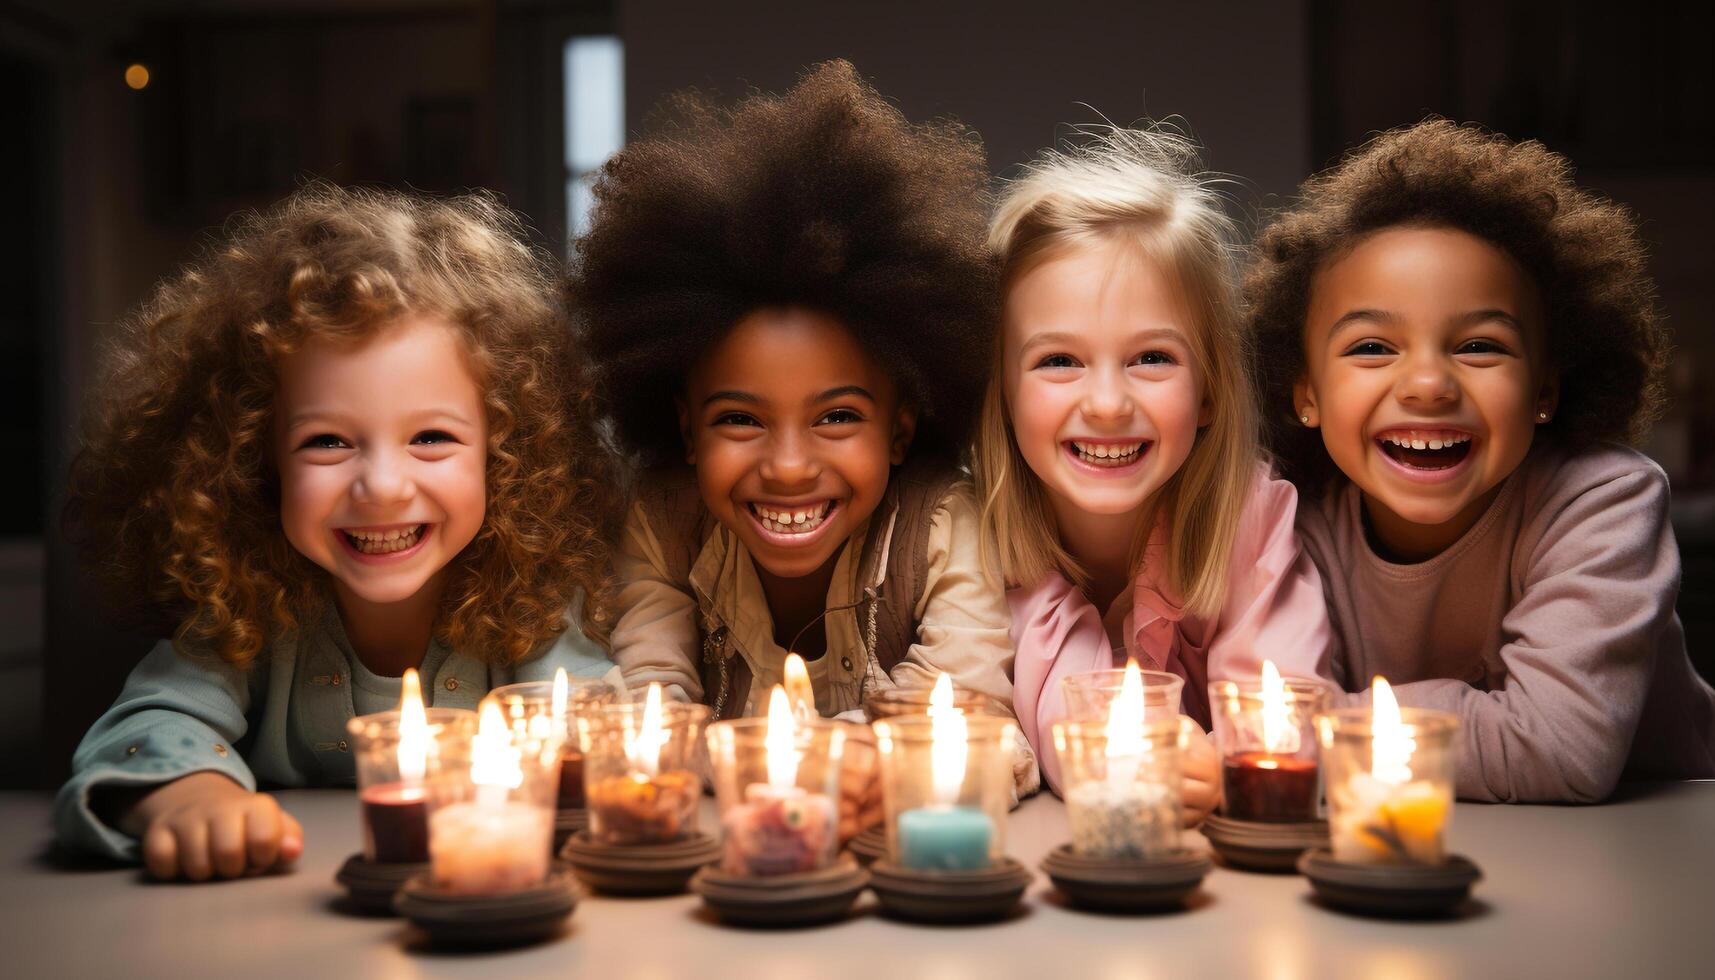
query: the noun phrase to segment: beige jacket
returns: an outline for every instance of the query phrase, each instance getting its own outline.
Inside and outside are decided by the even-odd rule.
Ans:
[[[770,687],[781,682],[785,651],[775,640],[773,622],[754,564],[738,537],[715,520],[699,540],[672,540],[666,529],[675,525],[646,498],[632,505],[615,562],[619,587],[611,654],[633,692],[653,681],[677,699],[706,702],[718,696],[705,686],[702,659],[741,658],[752,680],[742,704],[722,704],[718,713],[725,718],[759,714]],[[865,587],[879,585],[886,574],[886,561],[866,561],[859,553],[868,537],[867,523],[857,529],[839,554],[827,597],[826,654],[809,665],[819,713],[858,720],[865,695],[891,688],[926,689],[942,671],[951,674],[958,687],[984,693],[1012,710],[1010,614],[999,578],[984,576],[978,552],[979,514],[968,487],[957,487],[942,499],[931,517],[924,588],[914,610],[918,639],[891,673],[882,671],[866,638],[857,605]],[[1035,791],[1039,782],[1034,761],[1026,748],[1015,767],[1015,786],[1021,796]],[[892,519],[879,511],[871,520]],[[873,580],[859,581],[865,568]]]

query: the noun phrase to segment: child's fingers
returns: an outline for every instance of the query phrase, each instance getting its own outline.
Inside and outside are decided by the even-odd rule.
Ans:
[[[234,878],[243,875],[247,867],[246,822],[246,808],[242,806],[224,806],[210,813],[207,819],[209,842],[209,859],[214,875],[223,878]]]
[[[1182,781],[1182,798],[1183,820],[1185,827],[1196,827],[1212,811],[1217,801],[1219,789],[1218,784],[1200,779],[1188,777]]]
[[[280,814],[282,822],[282,835],[279,858],[279,865],[283,867],[291,865],[301,856],[304,846],[304,835],[301,824],[289,813],[281,809]]]
[[[199,815],[182,815],[174,821],[172,829],[176,837],[180,871],[185,878],[192,881],[206,881],[212,876],[213,870],[209,855],[209,831],[206,818]]]
[[[142,839],[142,852],[144,865],[149,875],[162,880],[170,880],[178,877],[179,871],[177,838],[172,828],[165,821],[157,820],[148,826]]]
[[[249,803],[245,817],[245,839],[248,868],[253,871],[266,871],[271,869],[279,859],[284,827],[281,810],[273,797],[258,793]]]

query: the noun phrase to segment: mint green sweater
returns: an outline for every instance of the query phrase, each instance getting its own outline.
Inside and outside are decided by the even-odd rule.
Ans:
[[[316,627],[277,642],[248,671],[209,658],[188,656],[169,641],[159,642],[131,673],[117,701],[93,725],[74,754],[72,776],[57,795],[54,811],[56,837],[67,847],[120,860],[139,860],[139,842],[97,818],[89,803],[98,786],[144,786],[163,783],[197,771],[219,771],[251,791],[260,783],[287,787],[354,784],[356,774],[345,725],[353,717],[352,676],[356,658],[336,614],[330,611]],[[605,652],[579,630],[574,620],[556,642],[532,659],[512,667],[491,666],[432,641],[420,665],[425,700],[437,707],[475,708],[489,689],[517,681],[551,679],[558,666],[574,676],[601,677],[613,668]]]

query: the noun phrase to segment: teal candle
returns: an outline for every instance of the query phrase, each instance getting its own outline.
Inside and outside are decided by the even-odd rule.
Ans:
[[[989,850],[994,831],[993,821],[984,813],[974,808],[936,805],[911,810],[900,814],[898,826],[901,862],[905,867],[917,870],[961,871],[981,869],[989,865]]]

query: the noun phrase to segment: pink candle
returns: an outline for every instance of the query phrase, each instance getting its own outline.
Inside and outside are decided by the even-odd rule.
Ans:
[[[837,831],[837,807],[828,796],[796,787],[776,788],[760,782],[746,787],[746,802],[730,808],[723,818],[726,842],[723,868],[730,873],[762,876],[804,872],[821,868],[833,853]]]
[[[552,810],[513,800],[478,800],[450,805],[431,815],[430,852],[435,886],[457,894],[488,895],[516,891],[540,884],[547,876],[553,831]]]

